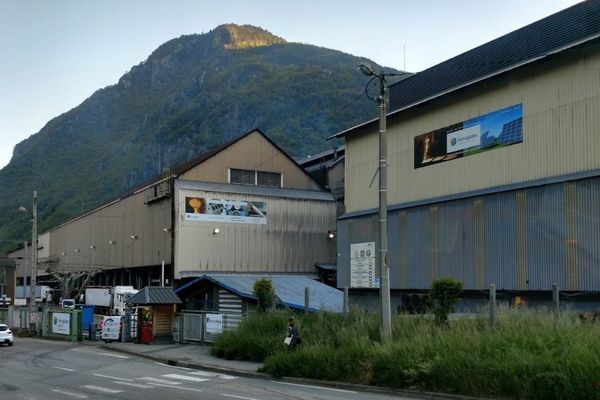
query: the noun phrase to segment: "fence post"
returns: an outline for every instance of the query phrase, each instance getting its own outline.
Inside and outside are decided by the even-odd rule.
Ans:
[[[43,309],[42,322],[42,337],[46,337],[48,336],[49,318],[49,309],[50,308],[46,307]]]
[[[347,287],[344,287],[343,290],[343,314],[346,315],[349,313],[349,291]]]
[[[560,309],[559,290],[558,285],[559,284],[555,283],[552,286],[552,291],[554,307],[554,311],[555,327],[560,317]]]
[[[14,307],[13,305],[9,305],[7,309],[7,319],[6,323],[11,329],[15,327],[14,318]]]
[[[490,317],[490,324],[492,331],[496,331],[496,288],[495,284],[490,284],[489,287],[489,303],[490,311],[489,309]]]
[[[309,313],[309,288],[307,287],[305,287],[304,295],[305,299],[304,313],[307,314]]]

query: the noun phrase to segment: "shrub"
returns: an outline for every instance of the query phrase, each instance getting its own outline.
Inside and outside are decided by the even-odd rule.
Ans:
[[[430,291],[430,297],[432,301],[436,324],[441,325],[446,325],[447,323],[449,313],[452,312],[453,305],[457,303],[463,290],[462,283],[451,277],[443,277],[433,281]]]
[[[264,312],[269,309],[273,308],[275,301],[275,293],[273,288],[272,283],[269,279],[263,278],[256,281],[253,286],[253,295],[258,298],[258,312]]]

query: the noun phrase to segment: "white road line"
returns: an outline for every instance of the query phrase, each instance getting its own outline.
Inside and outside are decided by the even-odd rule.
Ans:
[[[174,389],[178,389],[187,391],[202,392],[204,392],[202,390],[189,388],[178,386],[174,386],[166,384],[163,384],[148,382],[149,385],[160,387],[166,387]]]
[[[118,390],[112,389],[107,388],[93,385],[84,385],[86,386],[81,386],[82,388],[86,388],[90,390],[98,391],[104,393],[115,394],[124,392],[122,390]]]
[[[76,398],[81,399],[85,399],[89,396],[81,394],[59,389],[53,389],[50,391],[57,393],[67,395]]]
[[[133,380],[131,379],[118,377],[106,375],[98,374],[95,373],[91,375],[93,375],[97,377],[100,377],[115,380],[123,381],[127,381],[132,382]]]
[[[194,371],[196,372],[192,372],[189,374],[204,376],[213,377],[230,380],[236,379],[236,377],[224,374],[216,373],[205,371]]]
[[[76,370],[67,368],[59,367],[53,367],[51,368],[62,370],[64,371],[75,372],[75,371]]]
[[[114,381],[113,383],[127,386],[132,387],[146,389],[147,389],[154,387],[148,384],[144,384],[132,382],[124,381]]]
[[[173,385],[178,385],[182,384],[180,382],[170,381],[168,380],[151,377],[142,377],[137,379],[142,380],[158,383],[160,384]]]
[[[226,397],[237,398],[235,399],[250,400],[259,400],[254,398],[249,397],[237,396],[238,395],[224,394],[222,393],[221,395]]]
[[[153,364],[158,365],[164,367],[168,367],[178,369],[189,371],[193,371],[193,369],[184,367],[168,365],[163,363],[156,362]]]
[[[285,382],[272,381],[270,382],[285,385],[295,386],[311,388],[325,390],[340,392],[345,393],[357,393],[356,391],[352,391],[339,389],[324,387],[308,385],[300,384],[289,383]]]
[[[100,352],[97,354],[108,356],[120,358],[126,359],[130,358],[127,356],[119,355],[110,353]]]
[[[165,374],[167,375],[162,375],[163,377],[168,378],[182,380],[192,382],[203,382],[208,381],[208,379],[200,378],[198,378],[190,376],[174,374]]]

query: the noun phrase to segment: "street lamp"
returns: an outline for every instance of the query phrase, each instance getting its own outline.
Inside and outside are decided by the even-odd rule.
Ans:
[[[34,307],[36,303],[36,287],[37,265],[38,252],[37,237],[37,191],[33,191],[32,216],[32,235],[31,258],[31,267],[30,290],[29,315],[29,322],[34,311]],[[21,206],[18,211],[25,212],[29,212],[26,208]],[[23,286],[25,291],[26,283],[26,277],[25,277]]]
[[[381,334],[382,342],[390,339],[392,334],[391,323],[390,288],[389,281],[389,267],[387,261],[388,233],[387,230],[387,142],[386,131],[387,99],[387,86],[386,77],[393,76],[409,75],[409,73],[398,74],[382,72],[378,74],[374,72],[372,68],[364,64],[360,64],[357,69],[367,76],[372,78],[365,87],[365,93],[369,98],[378,102],[379,106],[379,165],[378,169],[379,177],[379,259],[378,271],[380,276],[381,323]],[[371,98],[367,92],[370,84],[376,78],[379,82],[379,96],[375,99]]]

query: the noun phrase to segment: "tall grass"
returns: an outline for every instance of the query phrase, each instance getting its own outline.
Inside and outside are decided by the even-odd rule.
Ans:
[[[529,311],[504,308],[498,311],[497,329],[493,333],[485,318],[452,320],[447,327],[438,327],[430,317],[396,316],[393,321],[393,340],[385,343],[379,342],[379,320],[374,316],[355,312],[347,316],[321,314],[297,317],[296,322],[304,343],[295,351],[287,352],[283,343],[288,315],[278,314],[256,315],[245,320],[236,331],[226,333],[217,340],[214,349],[216,355],[265,362],[263,371],[276,376],[295,376],[403,388],[407,388],[472,395],[505,396],[522,399],[600,399],[600,330],[600,324],[582,322],[575,317],[575,313],[566,312],[556,325],[551,312],[544,310]]]

